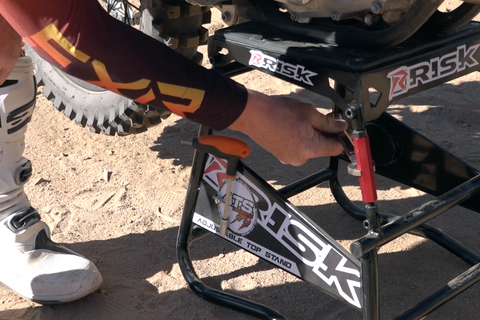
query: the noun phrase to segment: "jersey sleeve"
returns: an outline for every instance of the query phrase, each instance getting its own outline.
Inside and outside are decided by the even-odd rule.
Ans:
[[[244,110],[247,99],[247,91],[243,86],[213,70],[206,69],[185,58],[162,43],[109,16],[96,0],[1,0],[0,5],[0,13],[41,57],[67,73],[95,85],[103,87],[138,102],[160,108],[167,108],[174,113],[188,119],[208,126],[216,130],[223,130],[235,121]]]

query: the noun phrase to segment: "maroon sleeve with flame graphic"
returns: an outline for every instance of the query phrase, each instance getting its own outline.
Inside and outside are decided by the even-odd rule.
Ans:
[[[166,107],[174,113],[217,130],[223,130],[236,120],[243,111],[247,100],[247,93],[244,87],[212,70],[208,70],[188,60],[156,40],[109,16],[96,0],[1,0],[0,5],[0,13],[20,34],[29,45],[43,58],[69,74],[91,83],[105,88],[139,102],[157,107]]]

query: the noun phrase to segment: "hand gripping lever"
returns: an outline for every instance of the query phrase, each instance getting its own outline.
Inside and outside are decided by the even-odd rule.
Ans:
[[[227,178],[227,188],[225,196],[225,208],[221,219],[220,230],[220,235],[226,236],[229,222],[228,218],[229,216],[229,210],[231,199],[231,192],[232,182],[236,175],[239,160],[247,157],[250,153],[250,149],[248,145],[242,141],[230,137],[210,135],[207,135],[196,138],[191,141],[182,140],[182,144],[190,145],[199,151],[211,154],[215,156],[227,160],[227,168],[226,172]]]

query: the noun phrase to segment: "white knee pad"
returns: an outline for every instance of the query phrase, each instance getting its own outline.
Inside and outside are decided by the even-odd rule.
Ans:
[[[31,175],[32,171],[30,161],[22,156],[25,145],[25,133],[27,124],[31,119],[35,102],[36,90],[36,86],[33,74],[32,62],[29,57],[20,57],[14,69],[5,82],[0,85],[0,220],[20,209],[31,206],[23,190],[23,186]]]

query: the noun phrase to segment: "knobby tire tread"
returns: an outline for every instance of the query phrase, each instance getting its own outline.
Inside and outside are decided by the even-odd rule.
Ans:
[[[40,58],[30,47],[26,46],[26,53],[32,58],[36,71],[35,75],[39,86],[43,85],[43,95],[53,103],[54,107],[78,125],[89,128],[91,132],[122,136],[144,132],[149,128],[159,124],[172,113],[167,110],[153,109],[147,105],[138,103],[109,91],[99,88],[95,88],[87,83],[66,75],[61,71]],[[190,5],[183,0],[142,0],[142,13],[148,11],[150,15],[142,16],[144,27],[142,31],[160,41],[165,43],[174,50],[197,63],[201,63],[203,57],[197,50],[199,45],[207,44],[208,31],[201,25],[210,22],[211,17],[209,8]]]

